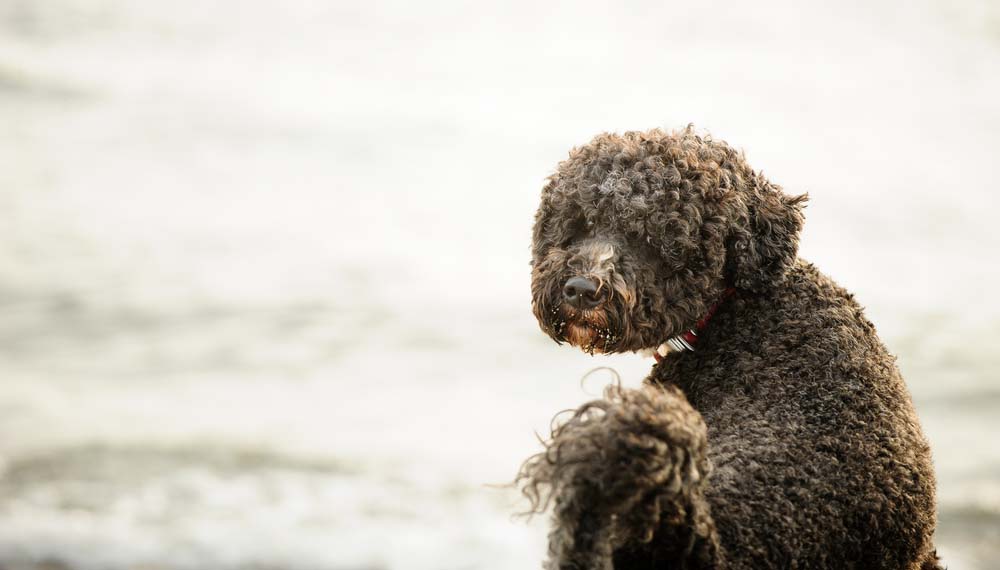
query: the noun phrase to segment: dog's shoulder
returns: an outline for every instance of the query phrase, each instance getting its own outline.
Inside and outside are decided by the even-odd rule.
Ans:
[[[696,402],[732,397],[786,397],[793,393],[797,398],[840,398],[843,394],[886,384],[894,386],[900,382],[894,359],[879,339],[876,330],[853,295],[810,263],[800,259],[790,269],[781,283],[763,293],[739,292],[721,307],[702,334],[696,352],[670,355],[652,371],[652,380],[679,384]]]

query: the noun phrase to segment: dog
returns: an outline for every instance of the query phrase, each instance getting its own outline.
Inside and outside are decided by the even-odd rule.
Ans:
[[[933,542],[935,524],[935,481],[931,453],[896,362],[851,294],[796,254],[807,195],[791,196],[748,165],[744,154],[689,127],[682,130],[602,134],[570,152],[544,186],[532,233],[532,310],[545,334],[591,353],[647,352],[657,359],[641,389],[607,388],[603,398],[587,403],[555,427],[543,451],[524,462],[517,480],[535,511],[552,510],[547,570],[616,570],[664,568],[719,569],[940,569]]]

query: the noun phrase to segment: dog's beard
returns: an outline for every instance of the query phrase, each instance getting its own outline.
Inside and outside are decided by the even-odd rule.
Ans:
[[[556,340],[563,340],[591,354],[598,353],[612,352],[620,336],[616,329],[610,321],[608,313],[602,308],[582,310],[563,304],[554,311],[555,321],[552,326]]]

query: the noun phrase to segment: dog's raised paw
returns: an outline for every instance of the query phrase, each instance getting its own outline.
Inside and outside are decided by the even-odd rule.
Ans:
[[[692,500],[700,493],[709,470],[706,454],[706,427],[699,413],[692,408],[680,390],[674,387],[645,386],[639,389],[627,389],[614,384],[605,390],[604,397],[584,404],[555,426],[544,450],[526,461],[518,477],[521,488],[536,510],[544,510],[552,502],[553,526],[550,535],[550,568],[602,568],[615,549],[627,544],[648,542],[661,525],[689,523]]]

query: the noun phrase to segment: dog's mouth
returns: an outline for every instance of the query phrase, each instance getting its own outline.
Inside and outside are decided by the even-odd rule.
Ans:
[[[608,324],[607,316],[601,309],[580,310],[565,305],[556,312],[557,319],[554,328],[558,339],[563,340],[591,354],[608,352],[617,340],[617,335],[613,332]]]

